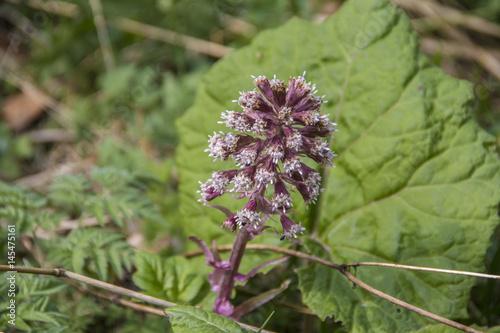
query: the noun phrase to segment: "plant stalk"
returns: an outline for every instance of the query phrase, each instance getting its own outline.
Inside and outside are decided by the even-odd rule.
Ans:
[[[229,262],[230,266],[229,270],[225,271],[222,280],[216,302],[214,308],[214,312],[219,313],[218,305],[226,303],[230,301],[232,291],[234,287],[235,278],[238,272],[239,267],[247,244],[249,239],[249,233],[245,227],[241,227],[238,231],[233,245],[231,251],[229,258]]]

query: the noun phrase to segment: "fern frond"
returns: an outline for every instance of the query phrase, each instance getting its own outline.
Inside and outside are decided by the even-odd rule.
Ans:
[[[47,209],[47,199],[40,195],[20,186],[13,185],[9,185],[0,181],[0,220],[5,220],[10,224],[16,225],[16,231],[18,234],[32,232],[36,226],[42,226],[45,228],[51,228],[57,221],[56,215]]]
[[[113,272],[121,278],[124,272],[123,266],[130,268],[130,264],[132,256],[132,247],[125,240],[125,236],[119,233],[113,232],[106,232],[99,228],[88,228],[84,229],[75,229],[64,239],[57,243],[52,245],[49,250],[49,259],[56,262],[62,267],[80,274],[95,276],[104,281],[108,281],[109,272]]]

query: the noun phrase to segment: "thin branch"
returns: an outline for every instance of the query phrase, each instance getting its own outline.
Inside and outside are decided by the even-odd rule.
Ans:
[[[185,258],[189,258],[201,255],[205,254],[204,253],[201,249],[197,249],[195,250],[194,250],[180,254]],[[222,252],[229,251],[231,250],[232,246],[232,245],[227,244],[229,245],[223,245],[217,246],[217,250]],[[253,247],[260,244],[247,244],[247,249],[256,249],[256,248]],[[258,251],[260,249],[258,248],[257,248]]]
[[[474,272],[462,271],[458,270],[442,269],[425,267],[406,265],[386,263],[372,262],[360,262],[356,263],[351,263],[343,265],[345,267],[373,266],[387,267],[404,269],[411,270],[433,272],[451,274],[471,276],[485,278],[496,279],[500,279],[500,275],[494,275]]]
[[[312,310],[304,306],[298,305],[281,300],[274,299],[269,302],[272,303],[272,304],[289,310],[303,314],[308,315],[316,316],[318,314]],[[258,293],[249,290],[244,288],[243,286],[236,286],[235,288],[238,292],[238,294],[249,297],[253,297],[258,295]]]
[[[472,328],[440,316],[412,305],[382,292],[368,285],[354,276],[346,270],[339,270],[345,276],[352,282],[371,293],[396,305],[404,308],[426,317],[431,319],[442,323],[455,328],[462,331],[470,333],[481,333],[481,331],[476,330]]]
[[[171,44],[181,46],[189,50],[217,58],[222,58],[234,49],[219,44],[192,37],[161,28],[125,18],[119,18],[112,22],[115,27],[121,30],[148,38],[165,42]]]
[[[138,299],[148,303],[158,305],[164,307],[169,307],[174,306],[177,304],[163,300],[124,288],[113,285],[102,281],[87,277],[61,268],[47,269],[31,267],[16,266],[12,270],[9,265],[0,265],[0,271],[47,275],[51,275],[57,277],[63,277],[67,278],[100,288],[105,289],[113,293]]]
[[[71,280],[67,279],[62,279],[80,292],[86,294],[88,294],[94,297],[107,300],[117,305],[133,309],[134,310],[151,314],[163,317],[166,317],[164,310],[140,304],[126,300],[120,298],[115,295],[110,295],[86,288],[79,284]]]
[[[113,293],[138,299],[147,303],[154,304],[165,308],[175,306],[177,304],[163,300],[124,288],[120,287],[75,273],[61,268],[49,269],[30,267],[18,266],[10,267],[10,265],[0,265],[0,272],[22,273],[31,274],[48,275],[60,278],[67,282],[72,280],[80,282],[100,288],[105,289]],[[115,302],[120,302],[118,304],[130,307],[140,311],[159,315],[158,311],[154,310],[155,308],[145,306],[128,301],[122,300],[112,300]],[[244,323],[236,322],[240,327],[247,330],[251,330],[255,332],[270,333],[275,333],[272,331],[266,330],[255,327]],[[85,292],[91,293],[87,289]]]
[[[115,67],[115,65],[110,41],[105,19],[103,13],[102,5],[100,0],[89,0],[92,11],[94,17],[94,21],[97,31],[99,41],[107,72],[111,72]]]

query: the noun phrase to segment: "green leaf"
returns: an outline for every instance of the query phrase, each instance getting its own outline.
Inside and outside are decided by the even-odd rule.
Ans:
[[[198,332],[203,333],[218,333],[220,332],[235,333],[245,332],[238,324],[226,317],[216,314],[207,312],[201,309],[189,306],[175,306],[165,310],[166,314],[167,314],[172,325],[173,331],[176,333],[194,333]]]
[[[48,196],[52,202],[54,204],[59,207],[76,207],[79,211],[86,201],[86,192],[89,188],[89,184],[84,174],[77,174],[75,175],[63,175],[57,178],[49,187],[49,192]]]
[[[157,255],[139,250],[135,255],[135,263],[137,270],[133,276],[134,283],[140,288],[148,292],[148,294],[158,297],[165,297],[164,288],[165,273],[162,259]]]
[[[69,328],[66,326],[61,326],[57,327],[53,327],[46,330],[42,333],[60,333],[65,331]]]
[[[93,197],[88,200],[88,206],[87,208],[92,216],[94,216],[98,221],[101,227],[105,226],[104,225],[105,212],[104,209],[104,204],[101,198],[97,197]]]
[[[318,239],[332,251],[327,255],[337,262],[376,261],[475,271],[483,271],[483,258],[493,230],[498,223],[497,213],[500,196],[500,167],[494,138],[479,128],[471,116],[469,106],[473,98],[471,84],[447,76],[420,53],[417,38],[408,19],[401,11],[384,0],[350,0],[332,18],[318,25],[295,19],[275,30],[266,31],[257,36],[249,46],[233,52],[213,66],[200,86],[193,106],[177,123],[181,142],[176,156],[179,173],[181,206],[186,234],[200,237],[209,243],[215,237],[219,244],[233,241],[234,235],[219,227],[225,218],[222,213],[197,203],[198,181],[206,181],[214,170],[226,170],[235,166],[230,162],[213,163],[204,151],[207,146],[207,135],[227,128],[217,123],[223,110],[240,108],[230,101],[239,97],[237,92],[254,89],[249,75],[275,75],[282,79],[307,72],[306,78],[316,84],[320,95],[326,94],[327,103],[322,108],[338,126],[339,131],[331,145],[338,155],[324,182],[325,189],[320,200],[323,204],[298,214],[308,231],[317,230]],[[428,324],[429,320],[397,308],[348,283],[341,275],[312,266],[299,272],[304,285],[321,278],[322,288],[316,288],[317,293],[303,296],[306,303],[322,317],[333,316],[345,323],[351,332],[379,332],[416,330]],[[370,285],[405,301],[450,318],[467,317],[466,304],[475,278],[373,267],[358,268],[358,277]],[[213,200],[214,204],[226,206],[233,211],[241,208],[243,203],[230,197]],[[259,236],[258,243],[276,238],[269,230],[267,236]],[[347,301],[336,303],[333,297]],[[321,277],[313,276],[316,269]]]
[[[67,318],[59,312],[56,304],[51,296],[58,294],[67,286],[64,282],[54,279],[28,274],[15,274],[16,292],[15,298],[16,312],[15,325],[16,331],[28,331],[45,332],[52,328],[59,327],[63,327],[62,322]],[[9,288],[9,281],[5,280],[0,282],[0,293],[6,297],[0,296],[0,327],[6,328],[8,324],[7,321],[12,319],[6,316],[9,311],[7,307],[11,302],[7,297],[7,288]],[[32,266],[25,260],[26,268]]]
[[[70,270],[87,275],[89,274],[93,276],[97,275],[100,279],[105,281],[111,277],[108,270],[112,268],[120,277],[123,273],[122,263],[125,267],[130,268],[130,258],[132,255],[132,250],[130,246],[125,240],[123,235],[118,233],[104,231],[99,228],[87,228],[83,229],[75,229],[62,241],[50,247],[49,257],[63,267]]]
[[[99,82],[103,89],[105,93],[105,97],[108,101],[118,97],[130,88],[130,83],[134,78],[135,75],[137,75],[138,71],[132,64],[128,66],[124,66],[117,68],[117,70],[110,73],[106,73],[106,75],[102,75]]]
[[[106,209],[109,214],[113,220],[118,226],[122,227],[123,225],[123,220],[120,215],[120,211],[116,203],[109,198],[107,198],[103,201],[105,202]]]
[[[124,264],[124,261],[129,258],[126,256],[122,256],[122,251],[109,251],[108,254],[109,258],[109,262],[114,271],[116,272],[120,279],[123,278],[123,274],[122,261]]]
[[[440,325],[430,325],[426,327],[414,332],[423,333],[453,333],[457,332],[457,329],[451,327],[443,324],[438,324]],[[489,328],[478,327],[477,325],[473,325],[472,327],[477,330],[482,331],[480,332],[496,333],[500,332],[500,326],[497,326]]]
[[[72,253],[71,255],[72,259],[72,269],[77,273],[81,274],[84,265],[84,261],[86,256],[86,253],[80,248],[76,248]]]
[[[60,326],[60,324],[56,318],[48,312],[46,312],[31,310],[31,311],[27,312],[29,311],[23,312],[22,316],[24,320],[31,321],[37,321],[50,323],[57,326]]]
[[[417,331],[415,332],[422,333],[453,333],[457,332],[457,329],[451,327],[443,324],[438,324],[440,325],[430,325],[424,328]]]
[[[16,318],[15,324],[16,322],[16,327],[19,331],[20,330],[31,332],[31,327],[21,318]]]
[[[345,288],[349,289],[349,282],[341,277],[338,271],[326,266],[317,264],[313,264],[308,267],[301,268],[296,270],[299,277],[299,287],[303,294],[303,302],[315,311],[318,317],[323,320],[327,317],[335,313],[343,304],[350,305],[359,302],[359,299],[354,292],[346,293],[338,293],[337,290],[341,290]],[[322,248],[320,244],[306,237],[304,244],[310,253],[320,258],[331,261],[332,259],[329,253]],[[343,323],[349,327],[350,322]]]
[[[96,266],[96,270],[98,274],[100,280],[105,281],[107,281],[108,273],[108,262],[106,252],[105,250],[98,248],[93,250],[93,257],[95,260]],[[110,263],[111,265],[111,260]]]
[[[199,271],[199,267],[192,266],[192,263],[183,257],[177,256],[170,257],[165,260],[156,254],[140,251],[136,253],[135,262],[137,269],[133,276],[134,283],[140,288],[146,291],[149,295],[179,303],[194,303],[202,297],[208,290],[206,275]]]
[[[43,211],[47,202],[45,198],[22,187],[14,185],[8,185],[0,181],[0,219],[5,220],[10,224],[16,224],[16,233],[26,233],[31,232],[36,226],[51,226],[57,218],[54,214]]]

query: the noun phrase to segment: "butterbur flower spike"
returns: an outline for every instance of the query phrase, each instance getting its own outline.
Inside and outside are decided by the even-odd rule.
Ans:
[[[288,215],[293,207],[292,192],[298,192],[306,204],[315,203],[319,195],[321,175],[302,161],[308,157],[323,167],[331,166],[334,153],[330,150],[328,139],[333,137],[336,124],[330,121],[328,115],[318,113],[323,103],[322,97],[316,96],[316,87],[305,81],[304,75],[288,79],[288,85],[275,77],[270,80],[264,76],[254,77],[255,90],[248,92],[240,92],[240,97],[235,102],[241,107],[241,111],[227,110],[221,114],[221,122],[234,132],[219,132],[209,136],[207,153],[216,160],[226,161],[231,157],[237,165],[235,169],[213,172],[211,178],[200,186],[201,201],[205,205],[217,208],[226,214],[227,218],[220,227],[237,233],[228,261],[221,259],[214,243],[211,251],[200,239],[191,237],[203,251],[207,259],[207,264],[213,267],[213,271],[209,276],[211,289],[218,292],[213,311],[236,320],[245,313],[252,310],[254,305],[263,300],[258,295],[254,301],[246,302],[235,308],[230,301],[235,281],[244,282],[256,273],[260,268],[282,262],[288,258],[275,259],[261,264],[245,275],[238,272],[241,261],[247,242],[267,228],[275,228],[265,224],[274,215],[278,215],[282,230],[281,240],[291,240],[306,231],[302,224],[294,222]],[[235,212],[220,206],[208,204],[213,200],[227,193],[237,199],[248,198],[247,204]]]
[[[227,110],[221,114],[221,123],[237,133],[229,133],[219,132],[209,137],[208,155],[226,162],[231,156],[239,169],[214,172],[206,183],[201,183],[201,201],[205,204],[230,191],[235,198],[249,198],[248,203],[225,221],[221,226],[233,232],[244,226],[257,230],[272,215],[279,215],[283,230],[282,239],[292,239],[305,230],[301,225],[294,222],[286,215],[293,206],[291,192],[296,191],[300,193],[306,204],[314,203],[319,195],[321,177],[319,173],[302,162],[304,158],[309,158],[324,167],[332,166],[332,160],[335,155],[330,149],[327,140],[334,135],[336,124],[331,122],[328,116],[319,112],[323,102],[322,97],[318,97],[315,85],[306,82],[304,76],[293,77],[288,80],[288,85],[275,77],[270,80],[264,76],[254,77],[255,90],[248,92],[240,92],[240,97],[235,101],[241,106],[242,111]]]

